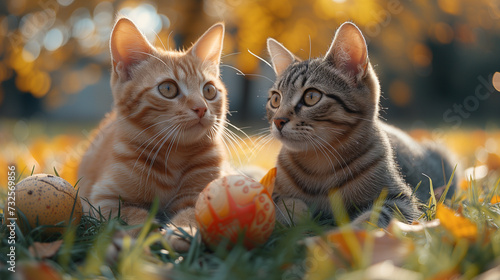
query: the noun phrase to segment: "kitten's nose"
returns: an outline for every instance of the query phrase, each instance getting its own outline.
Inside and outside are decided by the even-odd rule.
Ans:
[[[197,114],[200,119],[204,116],[207,110],[207,108],[205,107],[195,107],[191,109]]]
[[[275,118],[273,121],[276,127],[279,131],[281,131],[283,127],[286,123],[290,121],[290,119],[286,118]]]

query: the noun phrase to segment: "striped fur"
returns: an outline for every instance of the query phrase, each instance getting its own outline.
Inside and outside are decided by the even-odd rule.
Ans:
[[[219,64],[224,29],[222,24],[213,25],[189,51],[169,51],[153,48],[131,21],[123,18],[116,23],[111,39],[113,69],[111,82],[114,104],[111,112],[104,119],[94,135],[93,142],[81,161],[79,174],[82,178],[80,185],[80,195],[87,198],[94,207],[99,208],[105,217],[118,215],[119,197],[122,201],[120,216],[130,224],[140,224],[145,222],[149,208],[155,197],[159,197],[161,217],[166,217],[177,226],[194,226],[194,204],[198,195],[207,184],[220,176],[226,150],[221,139],[225,124],[227,107],[226,90],[219,76]],[[177,97],[169,99],[160,93],[159,85],[167,81],[175,81],[179,90]],[[211,101],[203,96],[203,88],[208,83],[214,84],[218,94]],[[201,113],[200,108],[206,108],[206,113]]]
[[[278,77],[270,92],[267,107],[267,117],[271,125],[271,134],[283,144],[277,160],[277,174],[274,198],[283,213],[293,208],[295,218],[305,214],[310,210],[317,214],[321,212],[325,218],[332,218],[339,206],[332,203],[331,196],[334,192],[342,199],[343,205],[354,225],[359,226],[370,219],[374,203],[386,188],[387,194],[381,210],[378,225],[385,228],[396,212],[400,212],[409,223],[419,216],[417,200],[412,193],[412,188],[422,180],[423,185],[417,193],[418,197],[426,202],[429,197],[428,179],[422,173],[429,175],[436,182],[443,182],[441,162],[445,165],[446,175],[451,175],[451,166],[446,154],[416,142],[399,129],[388,125],[379,120],[378,108],[380,93],[378,79],[368,59],[366,45],[359,29],[353,23],[346,23],[339,28],[330,49],[325,57],[301,61],[275,40],[268,40],[268,48]],[[305,94],[310,90],[322,93],[319,101],[311,106],[306,103]],[[282,215],[277,217],[284,223],[288,215]]]

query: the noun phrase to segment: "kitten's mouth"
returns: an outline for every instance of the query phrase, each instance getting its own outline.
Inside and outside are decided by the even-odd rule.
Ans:
[[[210,127],[211,125],[211,121],[205,118],[200,118],[202,119],[197,119],[190,121],[186,122],[186,128],[189,129],[206,129]]]
[[[278,140],[285,146],[293,150],[303,150],[304,148],[304,140],[299,139],[295,139],[286,133],[283,133],[283,131],[273,131],[273,137]]]

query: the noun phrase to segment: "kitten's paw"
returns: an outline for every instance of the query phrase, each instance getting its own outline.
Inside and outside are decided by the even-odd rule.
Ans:
[[[115,232],[111,239],[111,241],[108,245],[106,250],[105,259],[108,264],[116,264],[122,256],[124,250],[129,250],[136,244],[136,240],[135,236],[130,235],[129,231],[120,230]],[[143,247],[143,253],[150,256],[150,250],[148,246]],[[125,246],[126,242],[129,245]]]
[[[358,216],[353,220],[352,220],[350,224],[351,228],[355,229],[356,230],[361,230],[366,228],[367,227],[371,217],[371,211],[368,211],[363,213]]]
[[[161,232],[165,237],[167,241],[175,252],[187,252],[191,245],[198,230],[194,227],[176,227],[170,225],[163,229]]]

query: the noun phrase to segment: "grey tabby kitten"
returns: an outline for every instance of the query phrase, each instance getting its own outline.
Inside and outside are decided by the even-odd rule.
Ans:
[[[412,193],[416,185],[423,181],[415,195],[425,203],[429,198],[429,181],[425,174],[431,178],[435,187],[444,185],[443,169],[447,177],[454,171],[446,153],[433,144],[418,143],[402,131],[379,120],[379,107],[380,89],[378,79],[368,58],[365,40],[359,29],[352,23],[346,22],[337,31],[332,44],[324,57],[301,61],[276,40],[268,39],[268,48],[277,77],[276,82],[269,92],[269,100],[266,107],[272,135],[283,144],[277,160],[277,174],[274,198],[278,205],[277,218],[284,223],[287,219],[286,211],[293,209],[294,220],[310,211],[317,214],[321,212],[325,218],[332,218],[337,205],[332,205],[329,195],[334,192],[339,195],[354,226],[360,226],[370,219],[374,202],[380,195],[383,189],[388,189],[377,224],[382,227],[387,226],[393,216],[399,212],[409,223],[419,217],[418,201]],[[454,182],[449,193],[453,193],[456,186]]]

